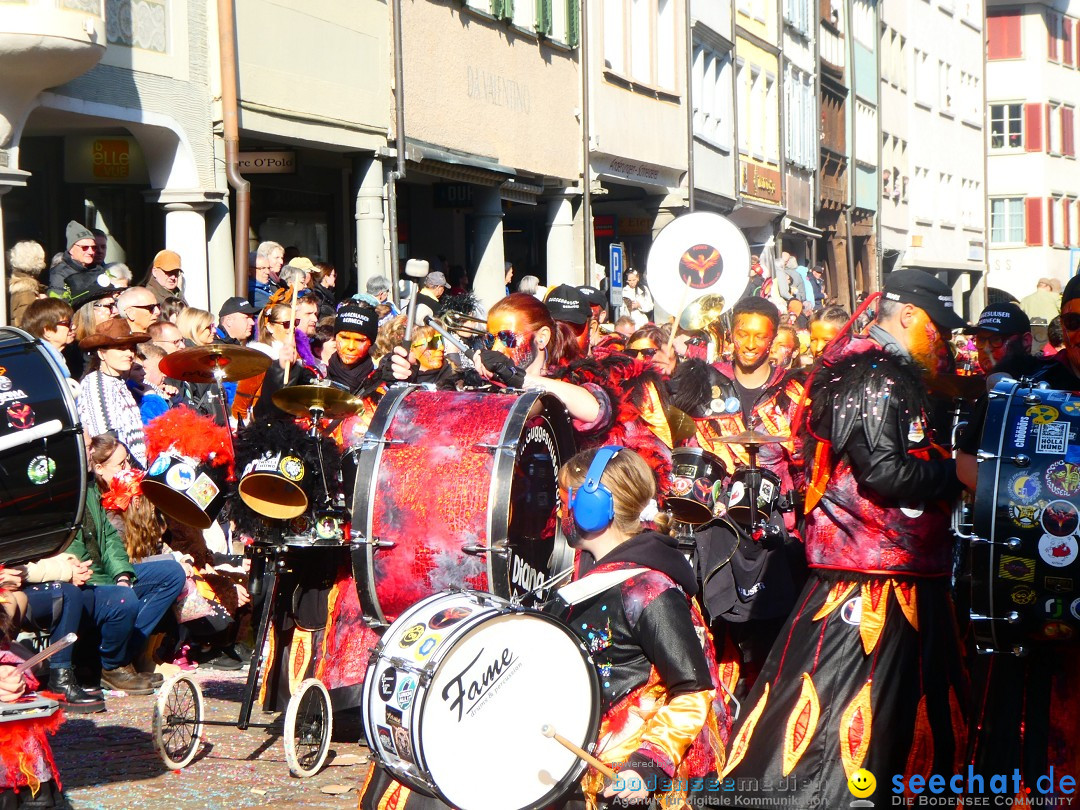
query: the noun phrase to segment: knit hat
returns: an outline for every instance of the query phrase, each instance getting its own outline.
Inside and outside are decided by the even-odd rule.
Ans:
[[[349,304],[341,307],[338,311],[334,326],[335,335],[341,332],[352,332],[362,334],[371,341],[375,342],[378,332],[378,316],[374,310],[368,307]]]
[[[65,233],[66,237],[66,250],[70,251],[71,248],[78,242],[85,239],[95,239],[94,234],[85,226],[73,220],[67,224]]]

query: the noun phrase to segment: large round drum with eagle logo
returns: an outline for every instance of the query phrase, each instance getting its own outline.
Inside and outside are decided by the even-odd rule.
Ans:
[[[989,393],[986,418],[979,451],[980,465],[974,511],[973,535],[970,541],[971,575],[971,621],[979,651],[1020,653],[1028,643],[1075,642],[1080,638],[1080,440],[1080,393],[1039,387],[1029,381],[1003,379]]]

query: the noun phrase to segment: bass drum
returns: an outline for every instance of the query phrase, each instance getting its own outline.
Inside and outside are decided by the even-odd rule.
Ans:
[[[1040,388],[1008,379],[999,382],[988,395],[986,419],[980,445],[980,461],[970,548],[971,574],[971,625],[979,651],[1020,653],[1027,644],[1077,640],[1080,629],[1080,565],[1077,561],[1080,539],[1080,441],[1080,393]]]
[[[537,392],[490,393],[433,391],[410,386],[390,389],[381,400],[357,457],[351,524],[367,538],[367,551],[356,577],[366,617],[374,626],[385,626],[420,599],[453,587],[485,590],[505,598],[528,593],[555,574],[571,567],[573,555],[557,527],[557,474],[561,464],[574,453],[571,419],[559,399]]]
[[[600,691],[597,671],[579,639],[562,623],[544,614],[522,610],[486,593],[451,592],[430,597],[402,614],[375,648],[365,680],[363,699],[365,730],[372,752],[395,778],[460,810],[518,810],[548,807],[572,788],[583,772],[586,764],[541,730],[546,724],[581,748],[589,749],[595,740],[600,718]]]
[[[0,327],[0,563],[10,565],[53,555],[67,547],[81,523],[87,483],[88,460],[74,397],[63,373],[45,347],[20,329]]]

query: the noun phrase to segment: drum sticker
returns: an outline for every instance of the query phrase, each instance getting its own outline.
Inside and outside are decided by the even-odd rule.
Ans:
[[[1045,454],[1064,456],[1069,444],[1069,422],[1063,421],[1057,421],[1046,424],[1040,425],[1036,445],[1036,453]]]
[[[396,756],[397,756],[397,750],[393,742],[393,735],[389,728],[382,726],[376,726],[379,744],[383,749]]]
[[[705,289],[711,287],[720,281],[724,271],[724,264],[720,251],[709,243],[693,245],[681,255],[678,271],[683,282],[692,289]]]
[[[735,507],[743,499],[745,492],[745,487],[744,483],[740,481],[732,482],[728,503],[729,507]]]
[[[776,488],[772,481],[762,478],[759,488],[757,503],[759,508],[767,507],[773,499],[776,493]]]
[[[428,636],[419,646],[416,651],[415,656],[418,659],[426,658],[428,656],[436,649],[441,639],[439,636]]]
[[[1071,616],[1075,619],[1080,620],[1080,598],[1073,600],[1070,606],[1070,612]]]
[[[1078,548],[1076,536],[1060,537],[1045,533],[1040,540],[1038,546],[1040,558],[1049,565],[1056,568],[1066,567],[1076,560]]]
[[[1030,583],[1034,582],[1035,567],[1034,560],[1008,555],[1002,555],[999,563],[998,574],[1000,578]]]
[[[679,464],[674,466],[672,473],[673,477],[692,479],[697,471],[697,466],[692,464]]]
[[[455,606],[440,611],[432,616],[428,623],[429,627],[433,629],[444,629],[458,622],[471,615],[472,609],[467,607],[459,606]]]
[[[696,480],[693,485],[692,498],[710,508],[713,502],[712,495],[712,490],[713,482],[708,478],[703,477]]]
[[[385,706],[385,715],[387,724],[393,729],[398,729],[403,728],[403,714],[401,711],[389,706]]]
[[[287,456],[282,458],[279,467],[281,474],[292,481],[300,481],[304,476],[305,472],[303,463],[300,458],[293,456]]]
[[[1071,400],[1063,404],[1062,410],[1070,414],[1080,414],[1080,398],[1075,400]]]
[[[397,704],[403,711],[408,710],[412,703],[415,696],[417,681],[413,676],[405,676],[397,690],[396,699]]]
[[[1037,477],[1027,472],[1018,472],[1009,479],[1008,490],[1013,500],[1026,505],[1035,503],[1041,493],[1041,488]]]
[[[1041,425],[1056,421],[1059,417],[1059,413],[1057,409],[1051,406],[1045,405],[1034,405],[1026,410],[1026,415],[1030,417],[1035,425]]]
[[[679,477],[672,480],[672,494],[678,497],[682,497],[688,494],[691,490],[693,486],[693,482],[691,478],[685,477]]]
[[[399,642],[399,647],[409,647],[421,638],[424,634],[427,628],[423,623],[419,623],[412,626],[406,630]]]
[[[195,481],[187,495],[204,511],[210,503],[217,497],[220,491],[217,486],[206,473],[201,473]]]
[[[196,477],[194,468],[190,465],[181,463],[177,464],[170,468],[166,475],[166,484],[172,489],[178,491],[185,491],[192,487]]]
[[[1064,617],[1065,612],[1065,604],[1063,599],[1059,597],[1052,597],[1045,600],[1043,604],[1043,614],[1048,618],[1056,619]]]
[[[1071,639],[1074,633],[1073,628],[1066,624],[1059,622],[1048,622],[1043,629],[1043,635],[1046,639],[1054,640]]]
[[[1045,501],[1041,501],[1035,504],[1029,505],[1010,503],[1007,508],[1008,514],[1013,523],[1020,528],[1029,529],[1034,528],[1040,525],[1041,511],[1045,506]]]
[[[6,408],[6,413],[9,427],[18,430],[23,430],[34,426],[35,422],[35,417],[34,412],[29,404],[21,402],[17,402]]]
[[[395,668],[392,666],[384,670],[378,677],[377,690],[379,697],[384,701],[389,701],[393,695],[397,682],[397,673]]]
[[[1052,494],[1068,498],[1080,491],[1080,465],[1062,461],[1056,461],[1047,467],[1045,478],[1046,485]]]
[[[1030,418],[1026,416],[1022,416],[1017,422],[1013,434],[1013,443],[1016,448],[1023,448],[1026,443],[1030,422]]]
[[[1048,402],[1064,402],[1068,400],[1070,396],[1070,392],[1066,391],[1049,391],[1045,397]]]
[[[147,475],[152,476],[156,476],[162,474],[168,469],[173,457],[167,454],[160,454],[154,461],[148,470]]]
[[[393,728],[393,734],[397,747],[400,758],[413,764],[414,760],[411,744],[409,730],[401,728]]]
[[[29,480],[35,485],[42,485],[48,482],[54,477],[56,470],[56,464],[54,460],[44,455],[38,455],[31,460],[27,469],[27,475]]]
[[[910,422],[907,439],[911,444],[917,444],[923,442],[926,437],[926,427],[922,417],[918,417]]]
[[[1071,502],[1063,500],[1056,500],[1049,503],[1044,509],[1041,516],[1041,524],[1045,532],[1057,537],[1065,537],[1073,534],[1080,525],[1080,515],[1075,507]]]
[[[1032,604],[1038,596],[1032,588],[1025,586],[1017,586],[1012,590],[1010,598],[1016,605],[1025,606]]]
[[[1056,593],[1072,593],[1074,589],[1074,581],[1072,578],[1064,577],[1046,576],[1044,582],[1046,590]]]
[[[27,393],[23,390],[18,388],[13,388],[12,379],[6,376],[6,368],[0,367],[0,404],[4,404],[18,400],[29,398]]]

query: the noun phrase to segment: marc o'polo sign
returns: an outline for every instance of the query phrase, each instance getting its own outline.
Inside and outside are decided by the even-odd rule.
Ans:
[[[241,174],[291,174],[296,172],[296,153],[292,151],[261,151],[257,152],[238,152],[238,168]]]

